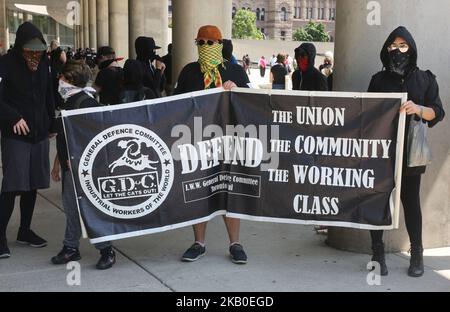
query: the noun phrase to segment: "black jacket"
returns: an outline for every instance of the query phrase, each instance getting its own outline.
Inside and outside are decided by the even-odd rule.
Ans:
[[[74,95],[67,100],[64,104],[62,108],[65,110],[70,110],[95,107],[99,106],[99,103],[95,99],[90,97],[85,92],[81,92]],[[58,158],[61,164],[61,168],[65,171],[69,170],[67,163],[68,159],[69,160],[65,135],[62,120],[62,118],[58,118],[57,123],[57,148]]]
[[[8,54],[0,58],[0,105],[1,131],[2,137],[15,139],[28,142],[35,143],[39,142],[48,137],[49,133],[55,132],[55,112],[54,93],[47,55],[44,53],[38,68],[37,72],[30,72],[22,55],[22,48],[29,41],[35,38],[39,38],[45,45],[45,41],[42,34],[38,28],[29,22],[26,22],[19,27],[16,35],[16,39],[14,47]],[[27,136],[19,136],[14,134],[13,127],[21,118],[27,122],[30,132]]]
[[[199,62],[194,62],[185,66],[180,74],[174,94],[176,95],[191,92],[205,90],[204,76],[201,70]],[[232,64],[226,61],[223,68],[220,64],[219,69],[223,83],[230,81],[234,82],[238,87],[245,88],[249,88],[248,84],[250,83],[249,79],[246,73],[242,67],[236,64]]]
[[[430,129],[445,118],[445,114],[439,94],[439,87],[435,77],[431,71],[422,71],[417,66],[417,46],[412,36],[407,29],[402,26],[393,31],[386,41],[382,49],[380,56],[384,69],[372,77],[368,92],[401,93],[408,93],[408,99],[419,105],[432,108],[436,114],[436,118],[432,121],[428,122]],[[405,39],[409,45],[412,52],[411,57],[411,64],[409,69],[404,77],[392,72],[388,69],[390,60],[389,59],[388,46],[394,42],[396,37],[401,37]],[[405,176],[418,175],[425,173],[426,167],[407,168],[407,147],[408,131],[406,131],[403,169]],[[407,122],[406,129],[409,129],[410,117],[408,117]]]
[[[316,49],[314,45],[310,43],[304,43],[295,50],[296,60],[300,50],[305,50],[309,58],[309,67],[307,71],[303,73],[299,69],[294,72],[292,78],[293,86],[293,90],[312,91],[328,91],[328,84],[327,79],[319,70],[315,68]]]
[[[153,60],[154,54],[153,47],[149,38],[141,37],[136,40],[135,45],[137,56],[137,60],[139,61],[143,71],[143,82],[144,86],[152,90],[155,95],[159,98],[161,97],[161,92],[164,88],[165,83],[165,79],[164,75],[161,70],[157,69],[151,64]]]

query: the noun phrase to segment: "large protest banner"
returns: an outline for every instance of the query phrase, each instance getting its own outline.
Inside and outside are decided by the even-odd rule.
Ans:
[[[401,104],[406,100],[406,94],[386,94],[303,92],[236,89],[230,92],[219,89],[161,99],[108,107],[62,112],[80,214],[89,238],[95,243],[166,231],[206,221],[220,215],[258,221],[387,230],[398,228],[398,214],[400,205],[401,169],[403,160],[405,115],[399,113]]]

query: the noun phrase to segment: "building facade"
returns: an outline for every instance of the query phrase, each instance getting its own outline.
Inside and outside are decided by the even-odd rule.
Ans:
[[[258,0],[254,1],[246,0],[233,0],[232,16],[234,16],[239,9],[246,9],[255,12],[257,19],[257,28],[265,35],[266,39],[285,40],[292,40],[292,34],[299,28],[303,27],[310,21],[320,22],[324,24],[327,32],[329,32],[332,41],[334,41],[335,35],[336,0]]]

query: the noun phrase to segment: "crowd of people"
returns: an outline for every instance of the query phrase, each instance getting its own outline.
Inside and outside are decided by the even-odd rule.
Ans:
[[[237,87],[251,88],[248,72],[251,62],[247,54],[243,59],[244,66],[239,65],[233,55],[233,42],[223,38],[219,28],[209,25],[201,27],[195,40],[199,59],[186,65],[178,77],[172,77],[172,45],[168,47],[169,53],[162,58],[156,53],[160,48],[152,37],[140,37],[135,40],[136,59],[129,59],[121,66],[122,58],[110,47],[102,47],[95,51],[91,49],[62,51],[57,42],[52,42],[49,50],[40,30],[28,21],[18,28],[14,47],[4,56],[0,57],[0,102],[1,148],[3,168],[3,178],[0,199],[0,259],[11,257],[6,235],[7,226],[14,208],[16,197],[20,197],[21,218],[17,242],[41,249],[48,243],[30,228],[38,190],[48,188],[51,178],[57,182],[62,181],[62,197],[67,220],[63,248],[51,261],[56,265],[81,259],[79,248],[81,228],[64,134],[60,118],[56,118],[54,108],[68,110],[126,103],[215,88],[230,90]],[[382,49],[381,55],[384,69],[373,77],[368,92],[408,92],[409,100],[402,106],[401,110],[433,127],[445,117],[435,76],[429,71],[422,71],[417,66],[417,49],[413,38],[407,30],[401,27],[391,34]],[[259,62],[261,77],[265,75],[267,67],[271,66],[271,79],[274,89],[285,89],[286,78],[291,72],[293,89],[308,91],[332,91],[333,56],[327,53],[324,63],[318,70],[315,66],[316,48],[312,43],[303,43],[294,51],[295,57],[280,54],[267,61],[263,56]],[[425,167],[410,168],[403,164],[404,177],[402,196],[412,253],[409,275],[418,277],[424,273],[420,203],[419,193],[421,176],[425,171]],[[240,239],[240,220],[224,217],[229,237],[229,252],[234,263],[246,265],[248,258]],[[181,257],[184,262],[194,262],[206,254],[206,222],[194,226],[194,242]],[[103,270],[111,268],[117,262],[112,243],[103,243],[95,246],[101,253],[96,268]],[[382,232],[372,231],[373,260],[380,262],[382,275],[388,274],[385,258]],[[56,137],[57,154],[51,170],[49,162],[49,140]]]

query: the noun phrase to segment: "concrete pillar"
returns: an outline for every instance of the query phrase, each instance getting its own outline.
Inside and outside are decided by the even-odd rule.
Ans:
[[[318,11],[319,5],[318,0],[313,0],[313,11],[312,18],[313,20],[317,20],[318,18]]]
[[[331,20],[330,19],[330,10],[332,6],[331,0],[325,0],[325,14],[324,19],[327,21]]]
[[[97,8],[96,0],[88,0],[89,2],[89,44],[90,48],[97,49],[97,13],[96,6]]]
[[[145,23],[146,15],[152,14],[152,12],[146,10],[146,0],[129,0],[129,44],[130,58],[136,59],[135,44],[135,40],[140,36],[146,36],[145,29]],[[159,18],[159,17],[156,13],[154,17]]]
[[[305,0],[301,0],[301,18],[302,20],[306,20],[307,18],[307,11],[308,7],[307,6],[307,1]]]
[[[182,68],[187,64],[198,60],[198,53],[197,48],[194,43],[199,28],[204,25],[210,24],[219,27],[224,38],[231,38],[232,21],[230,12],[232,11],[232,0],[218,0],[214,1],[206,0],[172,0],[173,14],[173,63],[174,69],[173,73],[174,81],[176,81]]]
[[[88,0],[82,0],[83,4],[83,28],[84,46],[85,48],[89,47],[90,43],[89,36],[89,5]]]
[[[108,0],[96,0],[96,11],[97,17],[96,15],[97,23],[97,47],[108,46],[109,44],[109,9]]]
[[[129,54],[129,34],[128,5],[128,1],[120,0],[109,0],[109,41],[110,45],[116,52],[117,56],[128,58]]]
[[[167,52],[168,41],[169,34],[168,36],[169,29],[168,20],[169,22],[168,13],[168,0],[162,0],[158,1],[145,1],[145,35],[154,38],[158,46],[163,48],[156,53],[164,56]],[[134,39],[130,38],[133,42],[134,45]]]
[[[6,9],[6,5],[5,0],[0,0],[0,55],[6,53],[9,48],[9,33],[7,20]]]
[[[60,25],[56,20],[55,23],[55,31],[56,39],[61,45],[60,30]]]
[[[401,24],[409,29],[417,42],[419,52],[418,64],[421,69],[430,69],[437,77],[440,87],[440,95],[446,111],[450,113],[450,71],[450,60],[446,51],[450,51],[450,42],[446,40],[439,40],[439,49],[429,48],[437,45],[436,36],[431,35],[450,31],[450,21],[447,16],[450,11],[450,2],[446,0],[436,0],[431,7],[429,1],[421,0],[379,0],[381,20],[373,19],[374,9],[368,10],[366,1],[338,0],[337,5],[336,40],[335,53],[336,64],[334,78],[336,91],[366,91],[372,75],[381,70],[380,51],[389,33]],[[448,120],[429,130],[429,136],[434,158],[422,180],[421,197],[423,217],[423,236],[425,248],[450,246],[450,141],[447,136],[450,131],[450,124]],[[349,230],[333,228],[329,232],[329,244],[336,248],[369,253],[370,240],[368,231]],[[409,241],[402,216],[400,229],[384,233],[387,251],[409,250]],[[351,48],[358,46],[358,49]]]

